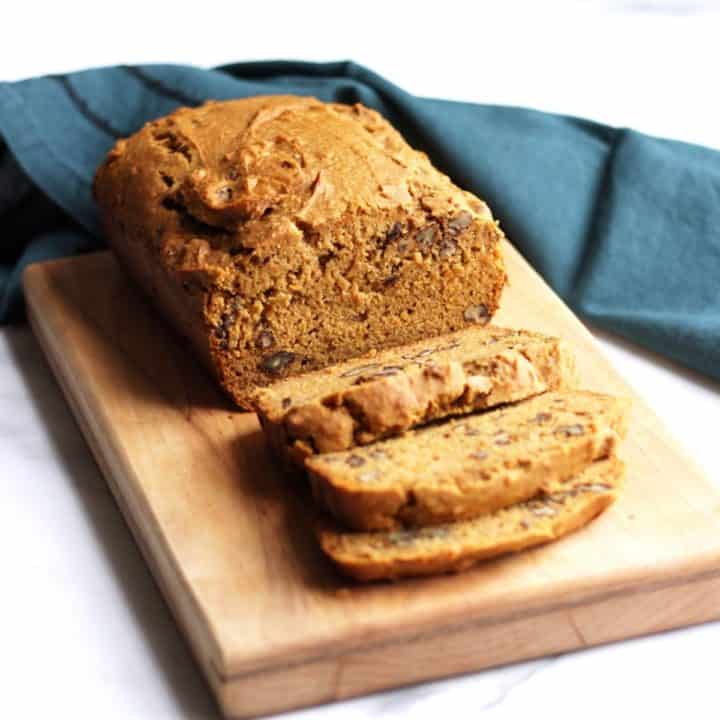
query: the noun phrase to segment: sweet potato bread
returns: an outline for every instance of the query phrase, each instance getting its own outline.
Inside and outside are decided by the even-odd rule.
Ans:
[[[626,435],[629,403],[624,399],[587,391],[547,392],[513,405],[436,424],[370,445],[340,452],[311,456],[306,462],[314,494],[319,503],[351,530],[373,530],[428,525],[469,518],[526,500],[553,483],[569,479],[596,460],[613,456],[620,441]]]
[[[289,464],[302,465],[306,457],[318,453],[333,452],[371,443],[431,421],[485,409],[528,398],[549,390],[571,389],[577,383],[574,356],[567,344],[557,338],[525,330],[488,326],[467,329],[428,340],[370,354],[321,370],[284,379],[258,391],[253,400],[271,447]]]
[[[551,542],[584,526],[614,502],[622,484],[625,466],[617,457],[592,463],[588,468],[565,483],[556,483],[548,487],[547,491],[528,501],[492,512],[471,520],[421,528],[371,533],[351,533],[343,531],[330,521],[322,520],[316,532],[322,548],[344,573],[359,580],[389,579],[464,570],[480,561]]]
[[[106,237],[120,260],[181,333],[187,336],[228,393],[242,406],[248,406],[250,389],[299,372],[313,370],[367,352],[438,335],[490,320],[497,307],[506,277],[500,251],[502,233],[486,205],[434,168],[425,155],[412,149],[381,115],[360,105],[326,104],[312,98],[265,96],[182,109],[144,126],[136,135],[117,143],[96,174],[94,189]]]

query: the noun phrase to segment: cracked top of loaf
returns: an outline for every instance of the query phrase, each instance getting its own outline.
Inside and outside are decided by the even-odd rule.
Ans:
[[[359,104],[351,106],[321,102],[312,97],[262,96],[227,102],[209,102],[198,108],[181,108],[166,117],[147,123],[135,137],[118,141],[105,160],[105,172],[113,173],[111,166],[121,157],[137,165],[158,166],[154,176],[130,171],[137,181],[129,186],[125,202],[134,207],[136,222],[158,225],[158,241],[163,243],[167,263],[183,270],[215,268],[220,271],[229,265],[238,265],[246,252],[268,250],[278,243],[300,243],[308,235],[343,219],[348,214],[370,216],[377,211],[403,209],[436,215],[452,215],[459,230],[475,215],[492,218],[486,203],[458,188],[443,174],[434,168],[425,154],[410,147],[401,136],[380,114]],[[200,237],[209,243],[193,243]]]

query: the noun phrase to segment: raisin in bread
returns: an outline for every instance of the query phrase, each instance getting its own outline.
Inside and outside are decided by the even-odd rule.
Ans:
[[[344,532],[331,521],[324,519],[318,525],[317,534],[322,549],[345,574],[363,581],[435,574],[468,569],[479,561],[551,542],[584,526],[614,502],[620,489],[625,467],[617,457],[596,462],[565,483],[553,483],[547,491],[530,500],[480,516],[474,519],[441,525],[385,532],[359,533]]]
[[[234,400],[248,407],[249,389],[303,371],[310,371],[363,353],[486,323],[496,310],[506,277],[501,254],[502,233],[484,202],[457,187],[420,152],[413,150],[381,115],[360,105],[325,104],[315,99],[289,96],[264,96],[181,109],[147,124],[131,138],[119,141],[96,173],[94,191],[106,237],[117,256],[180,332],[188,338]]]
[[[430,421],[494,407],[501,404],[525,399],[549,390],[568,389],[577,384],[574,357],[567,344],[556,338],[529,331],[488,326],[468,329],[432,339],[365,356],[318,371],[281,380],[255,394],[252,400],[272,448],[291,463],[302,464],[305,458],[313,454],[339,451],[371,443]]]
[[[422,428],[366,447],[309,457],[306,462],[314,494],[319,503],[352,530],[376,530],[407,526],[419,526],[469,518],[526,500],[550,484],[570,478],[595,460],[612,456],[620,439],[626,435],[628,403],[622,399],[586,391],[546,393],[520,403]]]

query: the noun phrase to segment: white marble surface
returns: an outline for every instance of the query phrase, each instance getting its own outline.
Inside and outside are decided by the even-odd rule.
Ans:
[[[178,3],[172,13],[162,3],[125,3],[109,17],[106,4],[57,3],[41,9],[35,3],[17,4],[5,15],[0,77],[7,80],[99,64],[170,60],[208,65],[240,59],[287,56],[321,60],[352,57],[419,94],[529,106],[581,115],[650,132],[720,147],[720,102],[716,93],[720,20],[715,2],[504,2],[499,9],[483,2],[392,3],[369,0],[363,3],[276,3],[252,8],[216,2],[203,15]],[[0,717],[187,718],[217,717],[212,699],[135,546],[28,329],[0,330],[0,559],[3,581],[0,596]],[[312,709],[291,715],[298,718],[512,718],[554,714],[558,718],[610,716],[716,718],[720,715],[715,679],[720,642],[720,622]],[[720,386],[600,333],[601,343],[622,373],[652,404],[709,474],[720,482],[720,466],[715,446],[720,416]]]

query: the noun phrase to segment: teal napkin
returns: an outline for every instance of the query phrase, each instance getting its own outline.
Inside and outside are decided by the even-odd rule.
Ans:
[[[103,68],[0,85],[0,323],[22,317],[21,271],[29,262],[76,253],[103,246],[91,193],[91,182],[96,167],[117,138],[129,135],[150,119],[167,113],[179,105],[196,105],[209,98],[224,99],[268,93],[297,93],[346,103],[361,102],[380,111],[457,183],[487,200],[511,240],[548,282],[584,318],[709,375],[720,378],[720,153],[710,149],[653,137],[584,120],[517,108],[490,106],[415,97],[368,70],[352,63],[259,62],[234,64],[212,70],[170,65]]]

